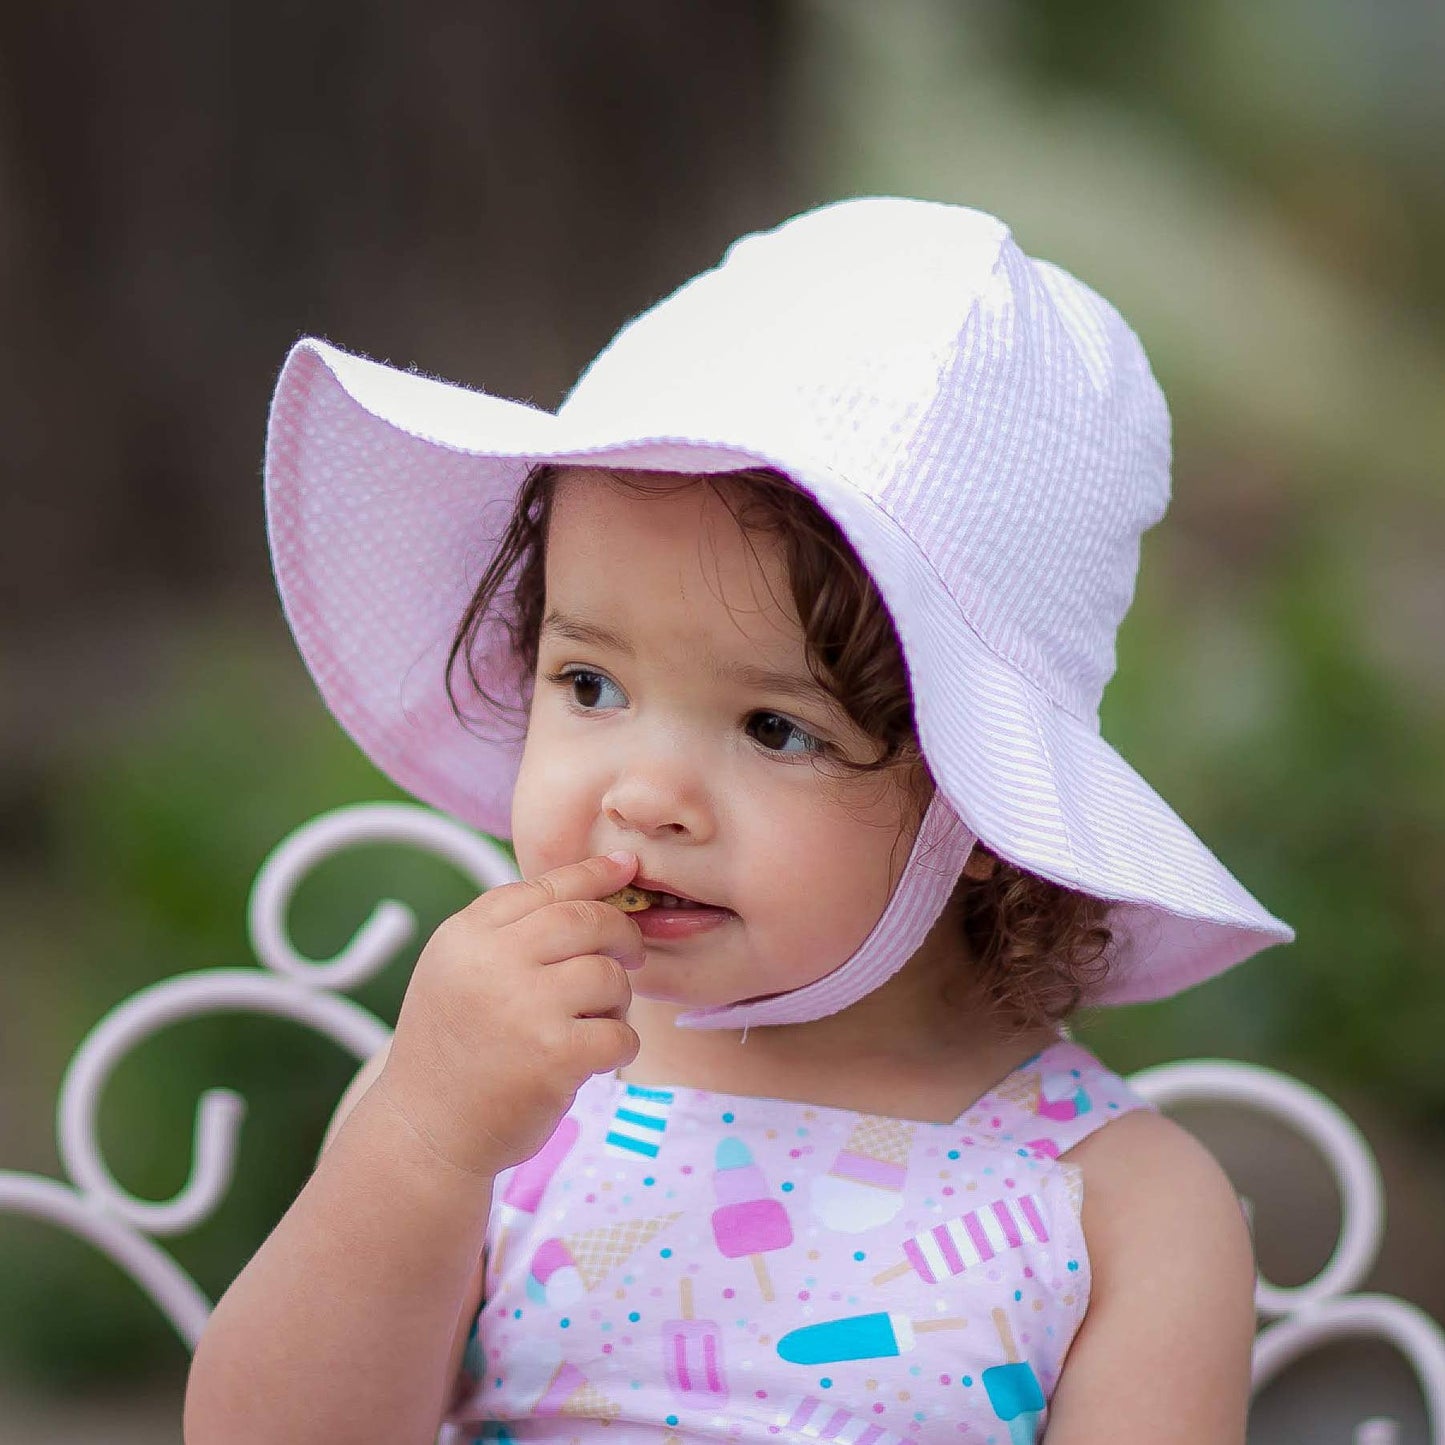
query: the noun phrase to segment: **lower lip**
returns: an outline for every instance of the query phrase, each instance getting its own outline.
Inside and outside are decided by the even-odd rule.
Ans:
[[[736,917],[730,910],[719,908],[690,908],[662,909],[654,907],[633,915],[643,937],[655,941],[664,941],[687,938],[716,928]]]

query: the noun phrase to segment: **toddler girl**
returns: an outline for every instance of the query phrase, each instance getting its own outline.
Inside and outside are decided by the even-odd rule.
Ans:
[[[350,1088],[311,1180],[217,1308],[197,1352],[186,1403],[189,1445],[502,1440],[948,1442],[1242,1442],[1253,1326],[1251,1249],[1236,1199],[1214,1160],[1064,1032],[1075,1008],[1164,997],[1290,937],[1098,733],[1098,708],[1146,531],[1168,504],[1168,413],[1138,341],[1110,305],[1061,269],[1025,256],[993,216],[918,200],[862,199],[825,207],[733,245],[722,262],[622,329],[554,415],[302,342],[286,363],[273,408],[267,466],[270,539],[287,616],[325,700],[379,767],[425,801],[514,844],[524,882],[490,891],[440,926],[419,957],[391,1043]]]

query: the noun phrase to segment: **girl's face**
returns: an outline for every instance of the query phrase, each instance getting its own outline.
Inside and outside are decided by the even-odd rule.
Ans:
[[[690,1007],[717,1005],[798,988],[831,972],[856,950],[884,909],[912,841],[912,810],[894,773],[850,775],[829,766],[829,757],[869,760],[877,748],[811,678],[779,548],[767,533],[744,534],[709,484],[689,478],[634,474],[653,494],[633,495],[600,470],[573,470],[557,479],[546,557],[546,600],[534,697],[513,808],[513,839],[524,877],[620,847],[639,856],[638,880],[716,908],[700,916],[654,910],[637,916],[647,948],[646,964],[631,979],[636,993]]]

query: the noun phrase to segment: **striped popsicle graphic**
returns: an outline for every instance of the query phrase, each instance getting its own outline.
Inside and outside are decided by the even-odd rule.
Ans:
[[[875,1276],[874,1285],[880,1285],[914,1270],[925,1284],[936,1284],[991,1259],[996,1255],[1032,1243],[1048,1243],[1049,1238],[1036,1195],[1028,1194],[998,1199],[903,1241],[904,1261]]]
[[[808,1439],[835,1442],[839,1445],[905,1445],[901,1438],[874,1423],[808,1395],[786,1408],[776,1416],[774,1429],[790,1432]]]
[[[631,1156],[655,1159],[658,1155],[674,1097],[671,1091],[626,1083],[623,1098],[615,1110],[611,1126],[605,1137],[605,1145],[614,1151]]]

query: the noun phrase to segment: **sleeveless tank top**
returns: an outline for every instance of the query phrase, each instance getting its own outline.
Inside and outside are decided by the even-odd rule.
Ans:
[[[1025,1062],[950,1123],[913,1121],[768,1098],[632,1085],[605,1074],[590,1078],[540,1154],[497,1178],[488,1232],[485,1301],[474,1323],[464,1365],[470,1388],[448,1418],[442,1441],[543,1441],[569,1445],[677,1445],[690,1441],[867,1445],[1025,1445],[1041,1435],[1062,1363],[1089,1301],[1090,1269],[1081,1226],[1082,1170],[1059,1156],[1114,1117],[1149,1104],[1084,1048],[1065,1039]]]

